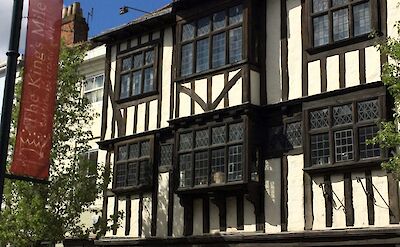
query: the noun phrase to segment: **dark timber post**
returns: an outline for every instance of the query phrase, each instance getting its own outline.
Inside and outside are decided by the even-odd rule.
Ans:
[[[14,0],[11,31],[9,43],[9,50],[7,53],[8,58],[7,63],[7,68],[4,91],[4,95],[1,115],[0,146],[0,211],[2,203],[5,179],[6,165],[8,151],[11,117],[14,94],[16,74],[17,68],[17,61],[19,54],[18,54],[21,25],[23,5],[23,0]]]

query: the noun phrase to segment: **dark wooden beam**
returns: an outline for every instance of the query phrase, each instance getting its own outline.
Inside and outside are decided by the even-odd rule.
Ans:
[[[287,231],[288,225],[288,161],[287,156],[284,156],[281,160],[281,231],[283,232]]]
[[[324,182],[323,186],[325,202],[325,209],[326,227],[332,227],[333,211],[333,197],[331,180],[329,175],[325,175],[324,178]]]
[[[387,176],[388,182],[389,206],[390,220],[390,224],[398,224],[399,222],[399,212],[400,214],[399,207],[399,185],[398,180],[394,177],[393,173],[388,173]]]
[[[374,225],[375,221],[374,203],[375,203],[373,187],[371,174],[371,170],[367,170],[365,173],[366,185],[365,184],[366,190],[367,202],[368,220],[369,225]]]
[[[346,225],[347,226],[353,226],[354,224],[354,215],[353,198],[352,181],[351,177],[351,173],[347,172],[344,175],[344,189],[345,205]]]

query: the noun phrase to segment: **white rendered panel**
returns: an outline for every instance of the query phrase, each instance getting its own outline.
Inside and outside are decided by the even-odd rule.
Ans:
[[[251,103],[255,105],[260,105],[260,75],[258,72],[251,70],[250,75],[250,82],[251,94],[250,92],[251,98]]]
[[[195,92],[206,104],[207,102],[207,79],[201,79],[203,80],[199,80],[195,81]],[[204,111],[201,107],[200,105],[195,102],[195,114],[199,114],[204,113]]]
[[[115,93],[113,94],[118,94],[115,91],[115,85],[116,77],[115,79],[116,73],[116,51],[117,49],[115,44],[111,49],[111,58],[110,73],[111,91]],[[107,122],[106,126],[102,126],[102,127],[107,129],[106,130],[105,140],[113,138],[111,135],[112,133],[113,123],[112,118],[113,120],[113,109],[112,104],[110,98],[110,96],[108,96],[107,121]]]
[[[242,78],[240,78],[233,87],[229,90],[228,94],[229,102],[229,106],[234,106],[242,104]]]
[[[333,56],[327,57],[326,67],[327,73],[327,91],[331,91],[336,90],[340,88],[339,69],[339,57],[340,56],[337,55]]]
[[[366,188],[366,184],[365,173],[363,172],[356,172],[358,173],[353,173],[351,174],[352,180],[353,200],[354,216],[354,227],[363,227],[368,226],[368,220],[367,197],[363,188],[363,185],[365,189]],[[360,179],[360,181],[357,180]]]
[[[139,235],[138,233],[139,225],[139,200],[140,200],[137,196],[131,198],[131,223],[129,236],[136,237],[140,236]]]
[[[237,202],[235,197],[230,197],[226,198],[226,213],[227,227],[226,231],[229,232],[233,232],[237,231]]]
[[[157,129],[157,125],[158,109],[158,100],[154,100],[150,102],[149,109],[149,131]]]
[[[308,96],[313,95],[321,93],[321,65],[320,60],[318,60],[308,63]]]
[[[144,34],[141,38],[141,44],[145,44],[145,43],[149,42],[149,36],[147,33],[145,36]]]
[[[288,231],[297,231],[304,230],[304,201],[303,170],[302,170],[304,166],[303,161],[303,155],[298,155],[288,156],[288,203]]]
[[[336,174],[331,176],[331,180],[333,201],[333,210],[332,227],[335,228],[345,228],[346,226],[346,220],[345,209],[344,204],[345,206],[344,185],[344,178],[343,174]]]
[[[324,229],[326,228],[325,211],[325,200],[323,192],[323,188],[321,186],[324,182],[324,178],[319,176],[320,177],[313,177],[312,185],[313,197],[313,213],[314,219],[313,230],[319,230]]]
[[[266,62],[266,74],[267,82],[266,86],[267,94],[267,98],[268,104],[278,103],[278,102],[282,101],[282,86],[281,73],[282,75],[281,66],[281,30],[280,1],[266,1],[266,10],[267,8],[266,20],[267,24],[266,25],[267,29],[266,54],[267,57]]]
[[[126,198],[124,197],[120,197],[122,198],[118,198],[118,211],[122,213],[123,217],[119,220],[119,224],[120,224],[117,230],[117,234],[116,235],[117,237],[121,237],[125,236],[126,217]]]
[[[359,51],[357,50],[358,51],[347,52],[345,55],[345,79],[346,83],[345,85],[346,87],[350,87],[355,86],[360,84],[359,65]]]
[[[106,198],[107,202],[107,219],[111,219],[111,217],[114,213],[115,198],[113,197],[108,197]],[[107,231],[105,235],[106,237],[109,236],[113,236],[113,231],[111,230],[109,231]]]
[[[400,1],[398,0],[391,0],[387,1],[387,28],[388,36],[395,38],[395,37],[399,37],[399,34],[397,33],[397,29],[395,26],[396,22],[399,21],[399,17],[400,7],[399,5]]]
[[[256,218],[254,212],[255,212],[253,204],[245,198],[244,199],[244,231],[247,232],[255,232],[256,230]]]
[[[196,199],[194,200],[193,201],[193,235],[202,235],[203,233],[203,204],[202,206],[203,200],[201,199]]]
[[[137,122],[137,133],[139,133],[144,132],[145,128],[145,122],[146,108],[146,104],[144,103],[138,105]]]
[[[387,174],[384,170],[376,170],[371,172],[372,181],[373,185],[374,193],[374,197],[376,201],[374,206],[375,218],[375,226],[379,227],[382,226],[389,226],[390,222],[389,215],[389,207],[388,209],[389,201]]]
[[[173,213],[174,217],[173,218],[173,229],[172,227],[173,233],[173,237],[181,237],[183,234],[183,230],[184,224],[183,219],[184,221],[184,210],[182,206],[180,205],[180,201],[179,197],[175,194],[174,193],[174,198],[173,209],[174,207]]]
[[[134,126],[134,121],[135,107],[129,107],[127,108],[127,112],[126,129],[126,136],[131,135],[133,134]]]
[[[191,98],[187,94],[181,93],[179,95],[180,99],[179,106],[179,116],[176,117],[183,117],[190,116],[191,114]],[[190,88],[190,85],[186,85],[189,86]]]
[[[281,202],[280,204],[281,196],[281,159],[270,159],[265,162],[265,188],[266,192],[264,202],[265,200],[265,229],[266,233],[276,233],[281,231],[281,221],[280,217],[281,211]]]
[[[376,47],[370,46],[372,47],[367,47],[365,50],[365,57],[366,81],[367,83],[379,81],[381,80],[381,72],[380,57],[380,53],[377,49]]]
[[[168,204],[169,198],[168,200],[169,190],[169,173],[160,173],[158,176],[158,195],[157,216],[157,237],[166,237],[168,233]]]
[[[125,41],[126,42],[122,42],[120,45],[120,51],[125,51],[127,48],[127,42]]]
[[[138,45],[138,38],[135,38],[131,40],[131,47],[134,47]]]
[[[224,89],[224,76],[225,75],[221,74],[212,77],[212,102],[214,102]],[[216,109],[220,109],[224,108],[224,99],[222,99],[220,103],[218,105]]]
[[[220,232],[219,212],[218,208],[214,203],[211,202],[209,203],[210,207],[210,233],[216,233]]]
[[[160,38],[160,31],[155,31],[157,32],[153,32],[152,35],[152,40],[156,40],[156,39]]]
[[[151,236],[151,223],[152,219],[151,215],[152,209],[152,198],[151,194],[146,194],[144,195],[143,196],[143,200],[142,223],[142,237],[147,237]]]
[[[162,97],[161,120],[161,127],[168,127],[168,121],[170,117],[170,107],[173,107],[170,100],[171,90],[171,72],[172,62],[173,46],[172,29],[168,28],[164,30],[163,54],[162,65],[162,87],[161,85],[162,91]]]
[[[301,0],[287,0],[288,22],[288,61],[289,83],[289,99],[293,99],[302,97],[302,63],[299,61],[302,61],[302,39],[300,30],[302,29],[301,26],[302,21],[301,18]]]

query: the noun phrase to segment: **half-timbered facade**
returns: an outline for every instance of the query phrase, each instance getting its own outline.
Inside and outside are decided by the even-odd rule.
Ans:
[[[399,221],[399,184],[392,176],[381,169],[380,165],[389,155],[388,151],[367,143],[379,131],[379,122],[391,117],[392,101],[381,81],[381,67],[387,60],[374,45],[388,36],[397,35],[393,25],[400,17],[396,0],[229,0],[212,1],[176,0],[169,5],[134,21],[106,32],[94,38],[95,42],[105,43],[107,48],[100,148],[108,152],[105,159],[106,170],[112,171],[112,178],[103,203],[103,216],[115,220],[118,215],[117,225],[95,244],[99,245],[126,246],[298,246],[395,246],[400,242]]]

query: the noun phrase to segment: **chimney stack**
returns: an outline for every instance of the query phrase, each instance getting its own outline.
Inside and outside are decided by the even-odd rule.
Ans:
[[[67,46],[72,46],[78,43],[87,41],[88,37],[88,32],[89,28],[87,23],[85,19],[82,14],[82,10],[79,2],[76,2],[71,5],[63,8],[62,13],[62,20],[61,37],[64,41]]]

